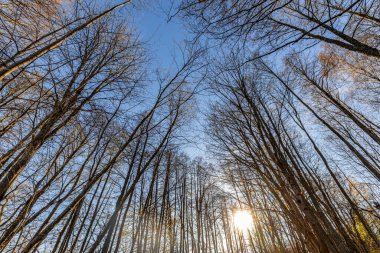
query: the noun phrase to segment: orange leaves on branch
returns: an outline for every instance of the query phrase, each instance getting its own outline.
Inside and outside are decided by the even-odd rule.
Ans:
[[[340,60],[338,55],[335,54],[329,50],[328,51],[324,51],[319,54],[318,57],[319,60],[321,64],[322,68],[321,74],[326,77],[333,73],[333,74],[337,72],[337,68]]]

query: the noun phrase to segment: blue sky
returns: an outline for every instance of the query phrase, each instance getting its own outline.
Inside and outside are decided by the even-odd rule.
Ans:
[[[173,60],[173,57],[178,57],[180,52],[180,47],[184,45],[185,38],[189,38],[189,34],[187,33],[185,28],[179,19],[172,19],[169,23],[167,14],[170,9],[170,0],[157,0],[150,3],[146,2],[138,5],[131,8],[127,7],[131,11],[126,11],[126,15],[131,15],[126,19],[130,20],[132,25],[140,36],[141,41],[146,42],[146,48],[152,61],[152,67],[166,68],[170,68],[170,65]]]
[[[180,63],[182,58],[181,48],[185,48],[185,40],[191,38],[191,34],[186,29],[184,25],[179,18],[174,18],[168,21],[168,13],[171,7],[171,0],[158,0],[154,1],[136,2],[136,5],[124,7],[120,13],[125,16],[139,36],[141,41],[145,44],[149,59],[147,68],[152,71],[159,70],[165,73],[173,74],[176,70],[174,63],[176,58]],[[188,136],[192,143],[187,144],[183,151],[191,157],[205,157],[204,135],[202,133],[202,126],[205,122],[202,113],[198,112],[197,117],[192,119],[183,131],[185,136]],[[207,106],[204,102],[204,96],[197,96],[198,104],[202,105],[203,109],[197,108],[203,112]]]

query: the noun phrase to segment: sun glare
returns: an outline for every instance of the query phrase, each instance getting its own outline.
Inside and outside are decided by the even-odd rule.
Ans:
[[[240,210],[235,212],[234,213],[233,218],[234,224],[236,228],[242,231],[248,230],[248,229],[252,228],[253,223],[251,213],[245,210]]]

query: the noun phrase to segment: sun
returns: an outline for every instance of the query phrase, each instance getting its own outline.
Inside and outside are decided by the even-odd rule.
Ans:
[[[233,217],[234,226],[238,229],[242,231],[244,231],[248,230],[253,227],[253,222],[252,217],[249,211],[245,210],[239,210],[234,212]]]

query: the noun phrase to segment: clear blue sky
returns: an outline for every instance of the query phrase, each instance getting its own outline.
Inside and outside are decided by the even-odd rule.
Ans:
[[[131,8],[129,6],[124,9],[126,12],[127,18],[131,23],[134,28],[136,28],[141,40],[146,44],[146,48],[152,61],[152,67],[156,66],[160,68],[168,68],[173,60],[173,57],[179,56],[179,48],[184,45],[184,39],[189,37],[189,35],[179,19],[174,19],[169,22],[167,14],[170,10],[171,0],[156,0],[154,1],[143,1],[143,3],[136,2],[137,4]]]

